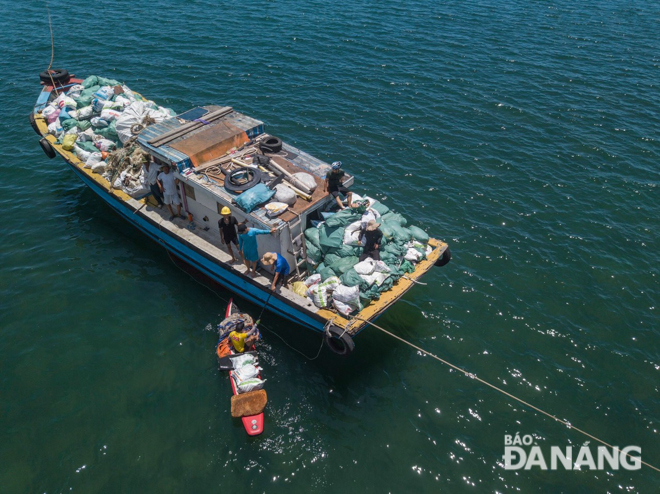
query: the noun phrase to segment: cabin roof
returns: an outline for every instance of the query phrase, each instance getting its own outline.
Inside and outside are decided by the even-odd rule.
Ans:
[[[264,132],[264,124],[260,121],[235,111],[228,107],[222,107],[214,105],[196,107],[176,116],[159,123],[148,126],[140,132],[137,142],[145,151],[165,161],[174,163],[180,171],[194,166],[206,160],[220,156],[235,143],[241,139],[249,140],[256,137]],[[226,114],[212,121],[206,120],[204,117],[226,109]],[[167,140],[167,135],[178,131],[182,133]],[[189,130],[184,129],[189,126]]]

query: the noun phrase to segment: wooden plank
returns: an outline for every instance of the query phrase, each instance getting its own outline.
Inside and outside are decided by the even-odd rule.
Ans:
[[[155,147],[158,147],[168,143],[206,124],[199,122],[194,122],[194,121],[183,125],[178,128],[161,135],[147,142],[149,144]],[[204,116],[204,120],[208,122],[212,122],[227,115],[233,111],[233,108],[229,107],[224,107]]]

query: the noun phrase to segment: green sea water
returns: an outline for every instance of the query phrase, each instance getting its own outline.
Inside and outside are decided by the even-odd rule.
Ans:
[[[83,77],[93,74],[108,76],[179,112],[199,104],[225,104],[265,122],[268,131],[326,161],[340,160],[356,177],[355,190],[368,192],[451,246],[453,262],[431,273],[378,321],[379,325],[615,446],[639,445],[643,461],[660,467],[658,301],[659,130],[660,8],[651,2],[606,0],[591,3],[502,1],[434,2],[332,2],[287,0],[251,3],[157,0],[148,4],[119,0],[93,3],[50,1],[55,41],[55,65]],[[116,215],[58,159],[47,160],[27,119],[40,90],[38,75],[50,63],[50,37],[45,2],[1,0],[0,114],[0,493],[285,492],[489,492],[658,492],[660,473],[653,470],[505,470],[504,435],[531,435],[544,449],[597,443],[373,329],[360,334],[353,357],[342,361],[325,349],[315,361],[321,336],[266,313],[261,351],[269,398],[264,435],[251,439],[229,413],[231,391],[227,377],[216,370],[214,330],[232,293],[182,269],[165,252]],[[262,309],[239,299],[241,308],[256,314]]]

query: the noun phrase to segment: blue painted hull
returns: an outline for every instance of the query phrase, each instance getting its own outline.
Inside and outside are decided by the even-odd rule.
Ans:
[[[269,296],[267,310],[295,323],[313,330],[323,332],[325,321],[311,312],[304,311],[286,299],[258,284],[251,279],[233,270],[223,263],[212,258],[184,240],[176,238],[168,232],[160,229],[159,225],[139,213],[134,214],[134,208],[101,187],[75,166],[67,162],[77,176],[118,214],[153,240],[157,242],[174,255],[207,277],[227,288],[239,296],[258,305],[264,305]]]

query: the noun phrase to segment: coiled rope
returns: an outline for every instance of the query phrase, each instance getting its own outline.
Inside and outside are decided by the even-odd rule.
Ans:
[[[358,317],[356,318],[370,325],[384,333],[419,351],[460,372],[466,376],[479,382],[532,409],[582,434],[591,439],[616,451],[620,451],[618,448],[587,432],[574,426],[568,422],[553,415],[519,398],[504,390],[449,362],[390,332],[374,323]],[[640,463],[660,473],[660,469],[628,453],[624,453],[632,459],[639,459]]]

